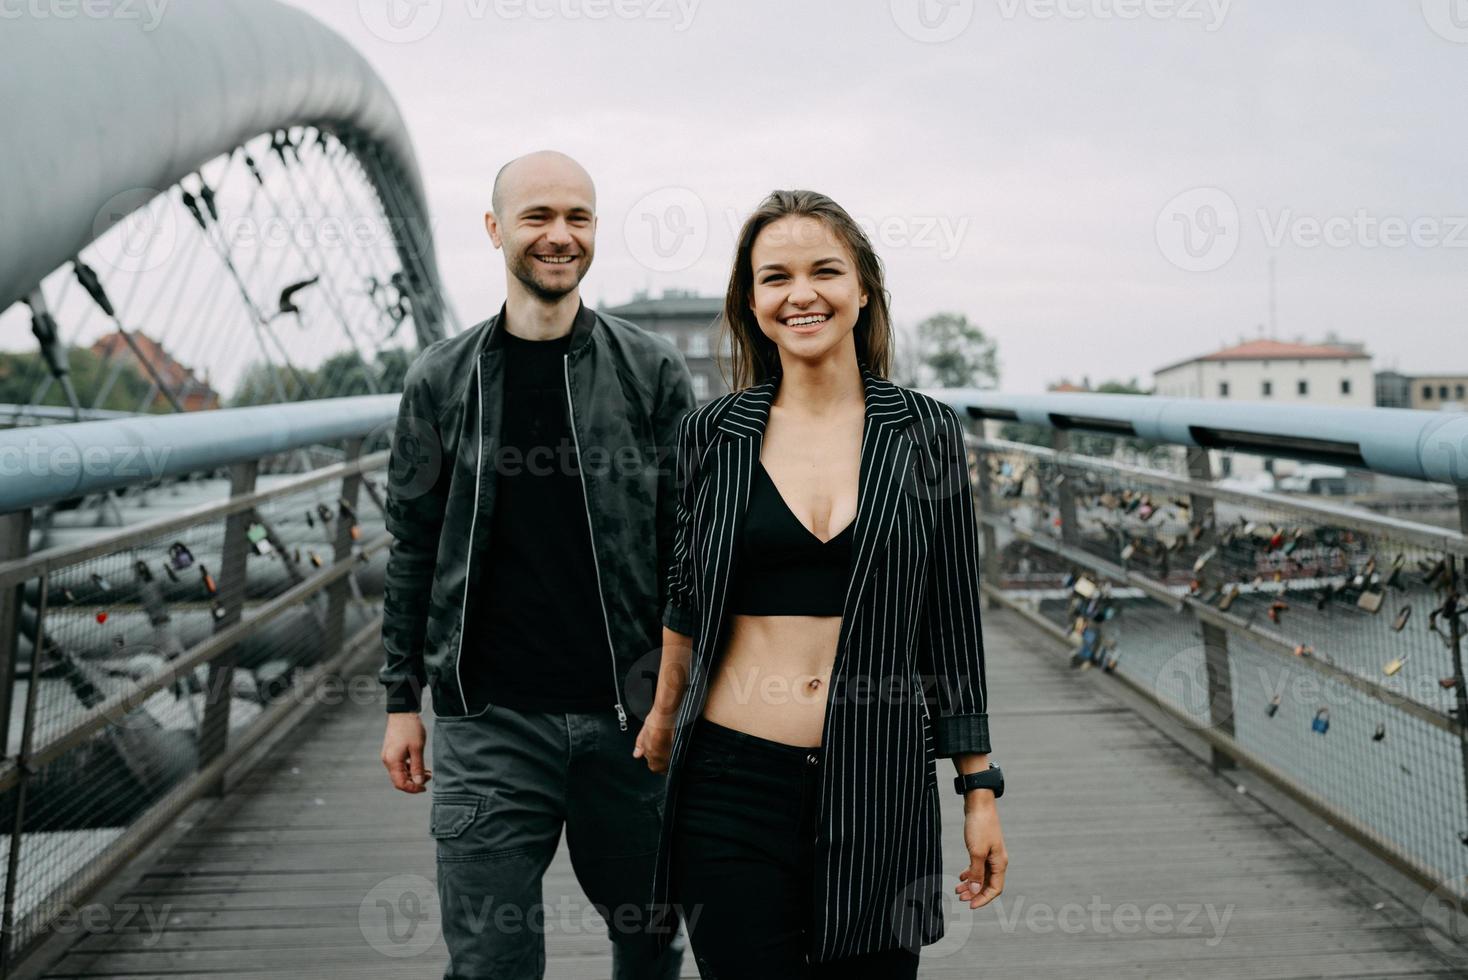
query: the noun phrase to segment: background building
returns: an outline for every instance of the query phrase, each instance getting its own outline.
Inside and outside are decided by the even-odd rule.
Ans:
[[[207,369],[203,380],[196,376],[193,370],[180,363],[169,354],[162,345],[141,331],[135,331],[131,334],[139,349],[159,375],[175,394],[185,411],[196,411],[220,408],[220,396],[209,384]],[[98,339],[90,348],[93,353],[102,358],[128,365],[146,378],[145,370],[120,332],[112,332]],[[145,410],[168,405],[166,397],[159,393]]]
[[[632,301],[623,305],[605,308],[606,312],[631,321],[668,338],[684,356],[692,374],[695,396],[701,404],[730,391],[719,372],[715,358],[715,347],[719,342],[719,322],[723,307],[723,298],[700,296],[690,291],[664,290],[661,297],[653,298],[644,291],[635,295]],[[726,344],[722,353],[726,359],[730,353]]]
[[[1393,371],[1383,371],[1376,374],[1376,406],[1426,410],[1468,410],[1468,374],[1442,375],[1408,375]]]
[[[1371,359],[1361,344],[1333,341],[1322,344],[1290,343],[1260,338],[1155,370],[1155,394],[1160,397],[1276,401],[1284,403],[1368,407],[1376,405],[1376,391]]]

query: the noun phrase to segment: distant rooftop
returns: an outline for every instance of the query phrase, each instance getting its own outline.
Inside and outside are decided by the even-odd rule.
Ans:
[[[722,311],[724,301],[722,297],[706,297],[689,290],[665,289],[660,297],[653,297],[645,291],[640,291],[626,304],[606,308],[606,313],[634,319],[639,316],[698,316],[717,317]]]
[[[1156,369],[1155,373],[1160,373],[1200,361],[1244,361],[1334,359],[1369,359],[1370,355],[1365,352],[1363,345],[1356,343],[1335,342],[1323,344],[1312,344],[1284,342],[1265,337],[1239,343],[1213,353],[1187,359]]]

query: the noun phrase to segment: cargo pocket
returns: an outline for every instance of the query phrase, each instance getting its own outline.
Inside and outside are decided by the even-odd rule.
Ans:
[[[437,840],[447,840],[459,837],[473,822],[480,810],[484,801],[482,797],[472,794],[442,794],[432,799],[430,835]]]

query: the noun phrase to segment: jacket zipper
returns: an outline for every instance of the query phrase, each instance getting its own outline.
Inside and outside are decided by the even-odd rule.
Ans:
[[[468,595],[471,582],[472,564],[474,556],[474,536],[481,485],[482,469],[483,386],[481,364],[476,359],[475,374],[478,397],[475,434],[476,470],[475,492],[471,518],[465,573],[465,583],[461,611],[461,619],[455,665],[456,683],[458,687],[465,716],[469,713],[466,694],[462,680],[462,647]]]
[[[612,669],[616,702],[614,706],[617,714],[620,730],[627,731],[629,726],[620,688],[620,679],[615,657],[615,646],[612,640],[602,589],[599,562],[597,556],[594,530],[584,472],[582,468],[573,402],[571,396],[569,366],[570,354],[564,354],[563,362],[568,410],[568,423],[572,432],[588,525],[588,534],[593,553],[593,563],[596,576],[598,597],[612,661]]]

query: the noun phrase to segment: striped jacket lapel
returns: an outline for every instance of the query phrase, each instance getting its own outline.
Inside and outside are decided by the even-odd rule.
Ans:
[[[865,400],[857,511],[853,529],[853,550],[838,651],[844,651],[867,579],[884,549],[903,503],[903,476],[910,470],[913,441],[902,429],[916,418],[898,386],[875,375],[864,364],[861,368]],[[716,468],[712,485],[727,489],[721,499],[709,502],[715,509],[711,532],[720,539],[707,552],[712,555],[735,555],[747,505],[754,465],[759,458],[770,411],[780,380],[774,377],[739,393],[715,422],[718,436],[704,464]],[[732,568],[706,569],[708,603],[705,608],[706,630],[723,622]]]

